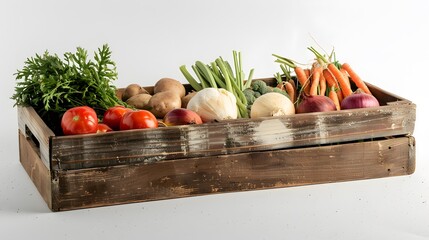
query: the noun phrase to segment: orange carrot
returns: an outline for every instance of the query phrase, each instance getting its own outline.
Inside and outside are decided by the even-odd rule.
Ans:
[[[322,72],[325,79],[329,87],[333,87],[338,88],[338,84],[336,80],[328,69],[323,69],[323,71]]]
[[[344,97],[346,97],[352,94],[354,94],[353,93],[350,87],[348,87],[346,80],[345,80],[343,75],[337,67],[332,63],[328,63],[327,67],[332,74],[338,82]]]
[[[305,68],[307,69],[304,69],[304,71],[306,75],[307,79],[309,79],[311,74],[311,70],[309,68]]]
[[[305,70],[300,67],[296,66],[295,66],[294,70],[297,78],[302,87],[303,91],[306,93],[310,92],[309,91],[309,83],[308,78],[305,72]]]
[[[332,87],[328,94],[329,98],[333,101],[338,111],[339,109],[340,111],[340,102],[337,94],[334,88]]]
[[[338,96],[338,98],[340,102],[342,101],[344,97],[339,86],[338,85],[337,81],[333,76],[331,72],[327,69],[323,69],[323,75],[326,80],[328,87],[332,90],[333,88],[335,93],[336,92]]]
[[[343,68],[340,69],[340,70],[344,77],[344,79],[345,79],[348,86],[349,87],[351,88],[350,82],[349,75],[345,69]]]
[[[336,91],[340,104],[344,98],[342,91],[340,89],[336,88]]]
[[[356,87],[360,88],[362,90],[366,93],[368,94],[372,94],[365,83],[355,72],[350,66],[348,63],[343,63],[342,66],[343,70],[344,68],[350,76],[351,80],[355,83]]]
[[[289,96],[291,101],[293,102],[291,103],[295,103],[296,99],[294,98],[296,97],[295,94],[295,89],[293,85],[289,82],[285,82],[284,84],[286,92],[287,92]]]
[[[320,95],[325,95],[326,93],[326,80],[323,74],[320,74]]]
[[[323,68],[319,66],[315,66],[312,70],[312,72],[311,79],[312,79],[310,88],[309,95],[313,96],[318,95],[318,89],[320,81],[320,77],[322,69]]]

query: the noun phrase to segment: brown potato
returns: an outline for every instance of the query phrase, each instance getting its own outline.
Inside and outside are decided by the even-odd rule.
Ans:
[[[182,105],[182,108],[186,108],[189,101],[197,92],[198,91],[194,91],[190,92],[183,97],[181,99],[182,103],[181,107]]]
[[[141,93],[128,98],[129,99],[125,102],[128,104],[138,109],[143,109],[147,108],[148,103],[152,95],[145,93]]]
[[[186,91],[182,83],[177,80],[170,78],[162,78],[155,83],[154,90],[154,94],[161,92],[168,91],[172,91],[179,95],[180,99],[181,98],[186,95]]]
[[[162,91],[164,92],[159,92],[153,95],[150,99],[148,105],[148,110],[152,112],[157,118],[163,118],[167,112],[168,112],[173,109],[180,108],[181,106],[181,99],[177,92],[173,91]]]
[[[129,84],[125,89],[123,93],[122,98],[123,101],[127,101],[129,98],[138,94],[145,93],[149,94],[148,93],[145,89],[138,84],[134,83],[133,84]]]

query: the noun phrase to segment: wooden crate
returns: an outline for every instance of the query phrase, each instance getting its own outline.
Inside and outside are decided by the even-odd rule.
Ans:
[[[376,108],[345,110],[323,113],[312,113],[270,118],[232,120],[219,123],[158,128],[73,136],[55,136],[31,107],[18,107],[20,161],[47,204],[52,211],[59,211],[137,202],[219,193],[284,187],[395,176],[411,174],[415,171],[415,140],[412,136],[414,129],[416,110],[415,104],[369,84],[371,90],[382,105]]]

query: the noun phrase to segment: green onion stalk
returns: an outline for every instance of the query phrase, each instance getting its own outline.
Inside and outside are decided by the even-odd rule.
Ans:
[[[242,66],[242,61],[241,52],[233,51],[234,70],[228,62],[221,57],[219,57],[209,64],[205,64],[200,61],[196,61],[192,68],[197,78],[194,78],[184,65],[180,66],[180,70],[193,89],[197,91],[206,88],[222,88],[234,94],[237,100],[238,118],[249,118],[248,110],[247,109],[248,103],[244,94],[243,90],[250,87],[253,77],[254,69],[251,69],[247,81],[245,79],[245,75]]]

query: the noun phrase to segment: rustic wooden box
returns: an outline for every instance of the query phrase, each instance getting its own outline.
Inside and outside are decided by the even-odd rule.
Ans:
[[[219,123],[171,127],[73,136],[55,136],[31,107],[18,107],[20,161],[43,198],[52,211],[59,211],[137,202],[219,193],[284,187],[395,176],[411,174],[415,171],[415,140],[412,136],[414,129],[416,110],[415,104],[372,85],[367,84],[383,106],[368,109],[345,110],[323,113],[298,114],[293,116],[266,118],[254,120],[244,119],[227,121]]]

